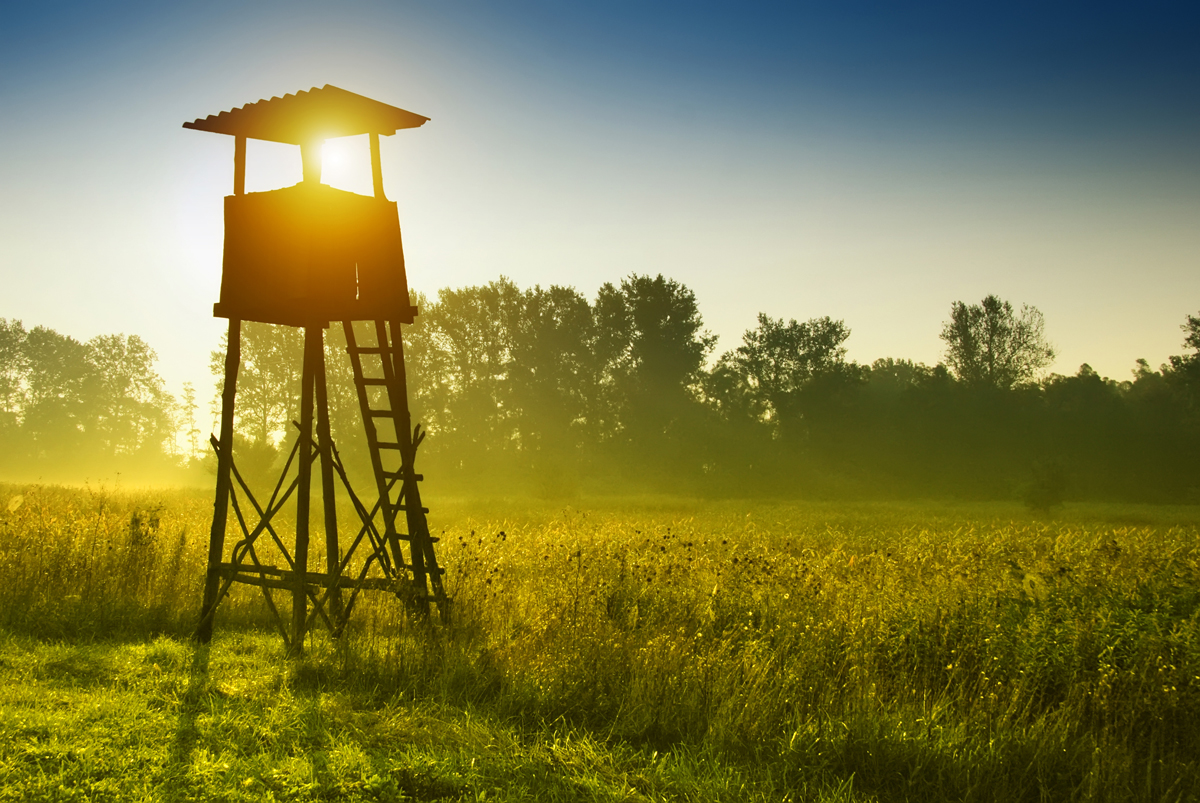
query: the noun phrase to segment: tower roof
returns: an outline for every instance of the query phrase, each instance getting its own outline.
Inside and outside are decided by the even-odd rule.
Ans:
[[[256,102],[183,124],[184,128],[298,145],[325,139],[369,133],[390,136],[400,129],[420,127],[428,118],[328,84],[321,87]]]

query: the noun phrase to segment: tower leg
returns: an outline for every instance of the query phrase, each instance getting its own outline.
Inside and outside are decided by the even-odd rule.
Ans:
[[[311,476],[312,460],[311,441],[313,429],[313,398],[318,358],[322,348],[322,329],[320,325],[305,326],[298,460],[298,473],[296,535],[294,558],[295,585],[293,592],[292,650],[296,655],[303,650],[307,612],[309,521],[311,497]]]
[[[233,423],[237,376],[240,364],[241,319],[231,318],[229,322],[228,339],[222,400],[222,415],[219,441],[221,446],[218,458],[216,491],[201,616],[195,637],[202,643],[210,643],[220,582],[219,570],[222,557],[229,502],[233,436]]]
[[[340,562],[341,557],[338,535],[332,448],[324,351],[323,346],[318,352],[318,361],[315,379],[317,438],[321,476],[328,580],[330,584],[329,601],[331,618],[340,626],[342,611],[340,591],[338,587]]]

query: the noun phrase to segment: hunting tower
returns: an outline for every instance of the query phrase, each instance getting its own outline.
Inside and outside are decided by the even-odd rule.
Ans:
[[[234,136],[234,193],[224,199],[225,238],[221,290],[213,315],[229,319],[219,438],[211,438],[218,457],[216,495],[198,639],[210,641],[215,612],[234,582],[259,586],[290,650],[300,651],[306,633],[319,618],[336,638],[343,631],[360,591],[389,590],[425,616],[434,602],[445,619],[448,604],[420,496],[414,462],[424,432],[410,420],[401,330],[418,312],[410,304],[396,203],[384,197],[378,137],[423,125],[427,118],[330,85],[249,104],[184,124],[185,128]],[[238,471],[232,443],[242,320],[303,328],[304,343],[298,437],[270,498],[261,505]],[[343,326],[375,480],[374,502],[355,493],[331,438],[325,365],[324,330],[335,320]],[[321,185],[321,147],[327,138],[369,134],[374,194],[373,198]],[[300,146],[304,179],[294,186],[267,192],[245,193],[246,139],[258,139]],[[314,463],[318,466],[324,523],[325,571],[310,571],[310,513]],[[354,537],[347,546],[340,543],[334,490],[339,481],[355,513]],[[290,546],[272,520],[283,508],[295,503],[295,537]],[[229,508],[233,508],[242,536],[229,551],[224,547]],[[280,615],[271,590],[291,593],[291,626]],[[259,551],[277,553],[281,565],[269,565],[259,559]],[[260,539],[272,549],[255,550]]]

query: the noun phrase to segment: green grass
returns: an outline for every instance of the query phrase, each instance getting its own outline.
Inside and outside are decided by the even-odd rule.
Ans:
[[[428,628],[406,619],[400,605],[379,596],[363,605],[341,644],[314,633],[302,660],[287,660],[256,589],[242,588],[222,607],[212,648],[199,650],[188,639],[200,594],[210,498],[190,493],[138,494],[31,487],[0,490],[0,799],[559,800],[1189,800],[1200,796],[1200,515],[1196,508],[1073,506],[1048,519],[1009,505],[715,503],[673,499],[596,500],[567,507],[510,501],[444,503],[431,515],[456,612],[453,626]]]
[[[166,638],[144,643],[54,644],[8,637],[0,645],[5,691],[0,720],[2,800],[116,800],[523,800],[754,799],[737,794],[746,778],[725,768],[714,769],[701,753],[661,754],[600,742],[594,735],[560,726],[529,734],[477,711],[388,693],[336,673],[342,658],[330,652],[290,665],[273,638],[246,633],[218,636],[208,650]]]

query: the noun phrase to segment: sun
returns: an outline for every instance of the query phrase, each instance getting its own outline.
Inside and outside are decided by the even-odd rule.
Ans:
[[[324,142],[321,149],[322,157],[322,165],[324,169],[331,169],[336,171],[344,169],[347,164],[347,153],[346,142],[339,140],[331,140]]]
[[[329,139],[322,146],[322,182],[336,188],[368,195],[373,193],[372,187],[369,143],[366,135]]]

